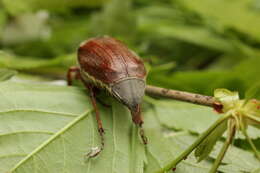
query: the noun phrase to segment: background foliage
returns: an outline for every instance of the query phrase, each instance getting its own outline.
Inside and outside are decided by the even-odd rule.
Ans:
[[[145,129],[149,139],[149,144],[146,149],[141,143],[138,137],[136,128],[132,125],[128,111],[116,101],[106,96],[100,96],[106,102],[111,102],[111,108],[100,107],[106,131],[106,147],[104,151],[99,157],[89,161],[84,160],[84,154],[92,147],[98,144],[98,138],[95,121],[92,115],[92,109],[85,90],[79,87],[55,86],[65,84],[64,80],[67,68],[76,64],[76,49],[81,42],[91,37],[109,35],[124,41],[143,58],[149,70],[147,82],[153,85],[211,95],[215,88],[225,88],[239,91],[242,97],[248,96],[260,99],[259,85],[260,63],[260,0],[160,0],[62,0],[56,1],[44,0],[0,0],[0,80],[5,82],[0,82],[0,172],[78,172],[107,172],[152,173],[158,170],[175,158],[202,132],[213,122],[217,119],[218,115],[208,108],[172,101],[145,97],[143,108],[145,119]],[[244,138],[239,135],[233,146],[229,151],[220,168],[221,172],[255,172],[260,171],[259,164],[253,156]],[[207,172],[212,164],[219,148],[217,144],[214,151],[207,160],[197,164],[193,155],[179,165],[176,172]],[[248,132],[258,147],[260,146],[259,131],[251,127]],[[11,80],[6,82],[11,76],[15,76]]]

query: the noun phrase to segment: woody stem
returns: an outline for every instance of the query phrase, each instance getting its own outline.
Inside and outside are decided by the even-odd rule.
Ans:
[[[207,96],[194,93],[187,92],[176,90],[169,89],[157,87],[155,86],[147,85],[145,90],[146,94],[156,96],[173,99],[181,101],[188,102],[201,105],[212,107],[221,106],[221,102],[220,104],[215,98],[211,96]]]

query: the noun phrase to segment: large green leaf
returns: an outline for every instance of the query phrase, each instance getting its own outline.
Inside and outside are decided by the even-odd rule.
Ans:
[[[223,163],[220,167],[219,170],[223,172],[230,173],[247,172],[251,172],[256,170],[259,169],[259,162],[254,156],[252,153],[243,150],[234,146],[231,146],[225,156],[222,162]],[[178,135],[178,132],[176,137],[174,137],[174,133],[171,137],[170,135],[170,140],[173,142],[177,142],[178,144],[184,148],[191,144],[194,139],[195,141],[196,137],[195,136],[187,135],[181,134],[183,135]],[[217,142],[217,143],[209,157],[211,159],[215,159],[220,150],[222,145],[223,145],[223,142]],[[193,157],[193,152],[192,154],[187,157],[192,159],[196,160]],[[205,162],[206,161],[202,161],[202,163]],[[177,168],[178,170],[178,165]]]
[[[157,117],[159,116],[157,112],[150,109],[145,117],[145,129],[148,135],[150,143],[147,148],[148,152],[147,151],[148,164],[146,167],[146,173],[152,173],[156,172],[164,173],[163,168],[173,160],[184,150],[195,140],[197,136],[192,135],[186,131],[180,131],[176,132],[167,130],[161,127],[158,121]],[[224,159],[223,164],[219,169],[223,172],[227,173],[250,172],[259,169],[259,162],[253,155],[253,154],[242,150],[236,147],[232,146],[227,153]],[[176,167],[176,172],[181,173],[191,172],[198,173],[208,172],[210,168],[212,163],[210,159],[197,163],[196,159],[192,153]],[[223,142],[219,142],[209,157],[212,159],[215,159],[221,147],[220,144]]]
[[[159,171],[171,161],[175,159],[188,145],[182,143],[182,139],[178,139],[173,141],[169,140],[169,137],[175,139],[180,136],[184,137],[190,134],[186,132],[171,133],[167,133],[164,135],[162,135],[163,130],[160,125],[156,117],[157,113],[152,109],[145,113],[150,114],[145,117],[145,127],[146,132],[149,137],[149,144],[147,148],[148,165],[146,167],[145,173],[153,173]],[[192,170],[195,172],[205,173],[209,171],[211,164],[208,162],[204,161],[198,164],[193,156],[188,158],[180,164],[177,168],[177,172],[182,173]]]
[[[157,113],[159,121],[162,123],[167,127],[171,128],[175,128],[177,130],[191,130],[191,132],[201,133],[206,129],[215,121],[219,118],[219,114],[215,112],[214,111],[214,110],[203,106],[199,106],[187,103],[185,103],[174,101],[169,100],[165,101],[158,101],[156,102],[158,106],[154,107]]]
[[[156,111],[158,116],[158,119],[165,127],[180,130],[187,130],[194,133],[201,133],[207,129],[211,124],[219,118],[220,114],[219,114],[212,109],[204,106],[201,106],[188,103],[184,103],[175,101],[168,100],[166,101],[157,101],[155,102],[157,106],[155,108]],[[260,137],[259,130],[256,128],[250,126],[248,129],[249,136],[254,139],[258,138]],[[244,139],[244,135],[238,135],[238,137]]]
[[[209,155],[216,143],[227,129],[227,123],[228,122],[224,121],[205,139],[204,140],[196,149],[195,151],[195,155],[198,161],[198,162],[205,159]]]
[[[44,86],[28,84],[14,84],[5,82],[0,84],[0,96],[2,100],[0,104],[1,118],[0,124],[1,132],[0,138],[1,143],[0,158],[1,171],[4,172],[13,168],[15,164],[26,156],[57,132],[67,124],[75,119],[80,115],[90,111],[89,101],[87,99],[82,93],[81,91],[71,88]]]
[[[144,146],[138,138],[137,131],[133,129],[128,110],[115,101],[112,101],[112,109],[104,108],[101,109],[101,114],[106,132],[105,138],[106,142],[105,149],[97,159],[90,160],[85,162],[84,156],[91,148],[96,146],[99,142],[96,126],[96,121],[91,113],[92,109],[89,103],[87,95],[83,92],[74,88],[33,85],[24,84],[2,83],[0,86],[1,99],[6,101],[0,103],[1,117],[1,138],[0,163],[2,171],[12,170],[12,172],[59,172],[63,170],[67,172],[105,172],[136,172],[143,172],[143,168],[145,160],[144,150]],[[134,153],[139,150],[138,154]],[[131,137],[129,133],[133,133]]]
[[[86,160],[84,156],[91,148],[99,145],[99,136],[97,130],[96,122],[88,96],[84,91],[73,87],[54,86],[38,84],[3,82],[0,85],[0,163],[1,167],[0,172],[4,173],[8,171],[21,173],[36,172],[52,173],[55,172],[93,172],[97,173],[102,172],[113,173],[118,172],[152,173],[163,168],[165,165],[178,156],[179,153],[190,145],[195,138],[191,136],[188,132],[182,132],[176,133],[172,131],[165,132],[161,127],[157,119],[159,113],[149,106],[144,107],[145,133],[146,131],[149,141],[146,151],[138,134],[138,130],[133,124],[128,110],[114,99],[107,97],[112,107],[106,107],[98,105],[105,130],[105,148],[100,155],[93,159]],[[197,164],[195,158],[191,156],[177,167],[178,172],[184,173],[191,169],[197,172],[207,172],[211,166],[211,162],[207,161]],[[245,170],[249,172],[257,166],[249,163],[245,169],[241,169],[240,167],[232,168],[233,164],[239,165],[238,161],[230,163],[229,156],[226,161],[231,168],[227,171],[223,168],[224,173],[232,170]],[[247,157],[254,161],[252,157],[238,149],[242,154],[238,157]],[[157,104],[153,106],[161,106]],[[212,158],[216,158],[213,154]]]
[[[222,162],[223,163],[221,167],[220,165],[220,170],[230,173],[245,172],[252,172],[259,169],[260,168],[259,164],[259,160],[256,159],[252,153],[250,153],[247,151],[242,150],[234,146],[230,146]],[[215,148],[211,154],[211,157],[216,158],[218,153],[220,152],[221,147],[223,144],[219,142],[218,142]]]

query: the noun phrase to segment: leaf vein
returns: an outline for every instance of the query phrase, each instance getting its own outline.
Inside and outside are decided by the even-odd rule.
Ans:
[[[9,113],[22,112],[32,112],[39,113],[54,114],[64,116],[75,117],[79,115],[75,114],[62,112],[58,112],[50,111],[40,110],[34,109],[36,110],[30,109],[14,109],[12,110],[0,111],[0,115],[3,114]]]
[[[0,155],[0,159],[2,159],[12,157],[24,157],[28,155],[24,153],[20,153],[22,154],[12,154],[4,155]]]
[[[7,136],[20,134],[25,133],[23,134],[29,133],[27,134],[33,133],[46,134],[51,135],[55,134],[53,132],[43,131],[15,131],[17,132],[4,133],[0,134],[0,137],[6,137]]]

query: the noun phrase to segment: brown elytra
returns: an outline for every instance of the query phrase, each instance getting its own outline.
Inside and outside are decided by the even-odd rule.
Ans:
[[[87,41],[82,44],[78,50],[78,61],[81,68],[91,76],[100,81],[106,84],[116,83],[115,82],[121,79],[130,77],[134,77],[142,79],[145,79],[146,75],[146,71],[143,63],[135,53],[130,50],[120,41],[110,37],[100,37],[98,38],[94,38]]]

